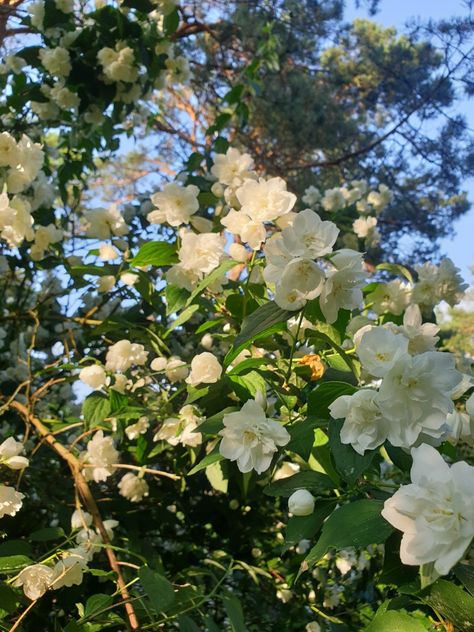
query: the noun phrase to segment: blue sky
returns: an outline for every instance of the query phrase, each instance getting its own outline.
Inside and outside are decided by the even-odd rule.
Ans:
[[[462,0],[381,0],[378,13],[371,19],[385,26],[393,26],[402,31],[406,22],[414,18],[419,18],[423,20],[432,19],[436,20],[449,18],[454,15],[465,15],[467,11],[465,4]],[[449,256],[462,271],[465,279],[469,282],[473,281],[472,275],[469,271],[469,266],[474,265],[474,207],[469,213],[455,223],[456,236],[452,239],[444,239],[442,245],[443,253]],[[459,108],[468,120],[470,127],[474,129],[474,100],[459,101]],[[346,13],[347,19],[353,19],[357,17],[368,17],[367,11],[362,7],[358,9],[354,6],[356,2],[348,2]],[[464,187],[468,194],[470,201],[474,204],[474,177],[465,183]]]

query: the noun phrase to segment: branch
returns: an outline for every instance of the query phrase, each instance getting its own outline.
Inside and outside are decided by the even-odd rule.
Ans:
[[[123,577],[119,563],[110,545],[110,540],[106,530],[95,499],[81,470],[82,466],[79,460],[64,447],[49,431],[38,418],[28,412],[28,408],[19,402],[15,401],[10,405],[33,425],[38,433],[62,459],[66,461],[72,473],[76,488],[83,500],[88,512],[92,515],[94,524],[99,532],[104,544],[110,567],[117,575],[117,583],[124,605],[131,630],[135,631],[141,629],[133,607],[130,601],[130,595]]]

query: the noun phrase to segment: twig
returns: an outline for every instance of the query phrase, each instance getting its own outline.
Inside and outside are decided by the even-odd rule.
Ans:
[[[124,605],[131,630],[139,630],[140,626],[133,606],[130,602],[130,596],[117,559],[114,552],[110,546],[110,540],[103,522],[95,499],[84,476],[81,471],[82,465],[79,460],[64,447],[49,431],[38,418],[28,412],[28,408],[19,402],[15,401],[11,403],[11,407],[15,409],[33,425],[36,430],[62,459],[66,461],[71,470],[76,488],[90,514],[92,515],[94,524],[98,530],[104,544],[110,567],[117,575],[117,583]]]

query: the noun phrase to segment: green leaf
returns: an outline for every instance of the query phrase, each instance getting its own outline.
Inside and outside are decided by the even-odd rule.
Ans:
[[[300,456],[307,462],[309,458],[314,445],[314,433],[316,428],[319,424],[319,422],[307,418],[307,419],[295,423],[290,426],[285,426],[291,437],[290,442],[285,447],[285,449],[294,452]]]
[[[334,488],[334,484],[329,477],[322,473],[311,470],[304,470],[286,478],[273,482],[264,488],[264,494],[271,496],[278,496],[289,497],[295,491],[299,489],[306,489],[316,493],[320,493]]]
[[[430,586],[428,594],[423,597],[424,601],[445,618],[454,624],[454,629],[460,632],[471,632],[474,628],[474,597],[453,583],[446,580],[440,579]]]
[[[0,585],[0,609],[4,610],[8,614],[13,613],[17,608],[19,604],[20,600],[18,595],[15,590],[5,583],[3,581]]]
[[[23,568],[34,563],[30,558],[24,555],[11,555],[13,556],[0,557],[0,573],[8,574],[11,573],[17,573]]]
[[[386,271],[396,276],[402,276],[406,278],[412,285],[414,282],[413,276],[409,269],[404,266],[399,264],[389,263],[381,263],[376,266],[376,269]]]
[[[228,489],[228,483],[229,483],[227,471],[228,467],[228,463],[221,461],[217,461],[206,467],[205,472],[207,478],[209,482],[214,489],[223,493],[227,493]]]
[[[92,618],[100,614],[105,610],[110,607],[113,603],[113,597],[109,595],[105,594],[96,594],[88,598],[85,605],[84,614],[84,618]]]
[[[64,530],[60,527],[47,527],[42,529],[37,530],[31,533],[29,537],[30,540],[35,541],[43,542],[57,539],[65,537]]]
[[[207,455],[196,465],[188,472],[188,475],[193,475],[202,470],[206,468],[210,465],[214,463],[218,462],[224,459],[218,450],[217,446],[211,453]]]
[[[139,570],[138,576],[144,590],[156,611],[161,612],[165,611],[175,600],[175,594],[172,584],[162,575],[146,566],[142,566]]]
[[[240,332],[234,342],[233,346],[224,359],[225,366],[229,365],[241,351],[249,346],[255,340],[279,331],[286,329],[286,321],[297,312],[293,312],[281,309],[275,302],[268,302],[257,309],[244,319]]]
[[[336,503],[333,501],[328,502],[318,502],[313,513],[307,516],[293,516],[288,520],[285,539],[285,549],[297,544],[304,539],[312,539],[319,530],[327,517],[333,510]]]
[[[464,563],[460,563],[454,567],[454,573],[458,579],[464,586],[470,594],[474,596],[474,569],[471,565]]]
[[[223,601],[226,612],[231,624],[232,632],[248,632],[247,628],[245,624],[244,616],[242,608],[240,601],[236,596],[227,595],[222,597],[222,601]]]
[[[174,33],[178,29],[179,23],[179,14],[176,9],[169,14],[164,17],[163,24],[163,30],[166,35],[170,35]]]
[[[308,414],[312,417],[320,419],[330,419],[329,407],[339,396],[346,395],[351,395],[359,389],[348,383],[335,381],[333,382],[323,382],[316,387],[308,396]]]
[[[166,314],[169,315],[178,311],[184,307],[190,295],[188,291],[184,289],[168,283],[165,289],[166,307]]]
[[[185,615],[178,616],[178,623],[180,632],[200,632],[200,628],[196,624],[190,617]]]
[[[374,618],[374,619],[365,630],[367,632],[426,632],[427,628],[408,614],[402,612],[398,612],[394,610],[389,610],[384,613]]]
[[[196,287],[191,294],[187,300],[186,306],[190,305],[196,297],[200,296],[204,289],[216,281],[222,278],[225,273],[236,265],[236,262],[229,260],[227,260],[222,263],[202,280]]]
[[[330,516],[324,524],[321,536],[306,558],[304,564],[310,567],[317,563],[331,547],[337,550],[352,546],[361,548],[373,544],[383,543],[393,531],[392,527],[381,516],[383,501],[365,499],[351,502],[336,509]]]
[[[377,451],[366,451],[364,455],[359,454],[349,445],[343,444],[340,439],[340,434],[342,423],[338,420],[331,419],[328,428],[329,446],[336,469],[347,482],[354,484],[361,475],[369,468]]]
[[[199,305],[191,305],[181,312],[181,313],[172,323],[165,333],[164,332],[163,339],[164,339],[175,329],[187,322],[191,318],[195,311],[199,309]]]
[[[176,244],[172,244],[162,241],[150,242],[143,245],[130,263],[133,266],[143,266],[147,265],[160,266],[166,266],[174,264],[178,262],[178,257],[176,251]]]
[[[88,427],[92,427],[101,424],[105,418],[106,418],[110,415],[111,407],[109,399],[105,395],[98,393],[93,393],[84,400],[82,408],[82,413],[86,422],[87,422]]]
[[[237,375],[233,374],[226,377],[232,383],[232,387],[242,403],[243,403],[249,399],[254,399],[258,391],[264,395],[266,391],[266,383],[262,376],[255,371],[250,371],[244,375]]]

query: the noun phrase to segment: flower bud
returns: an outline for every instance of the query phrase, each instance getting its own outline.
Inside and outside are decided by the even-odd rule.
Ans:
[[[301,489],[296,491],[289,497],[288,504],[288,508],[291,513],[296,516],[306,516],[312,514],[314,510],[315,500],[312,494],[307,490]]]

